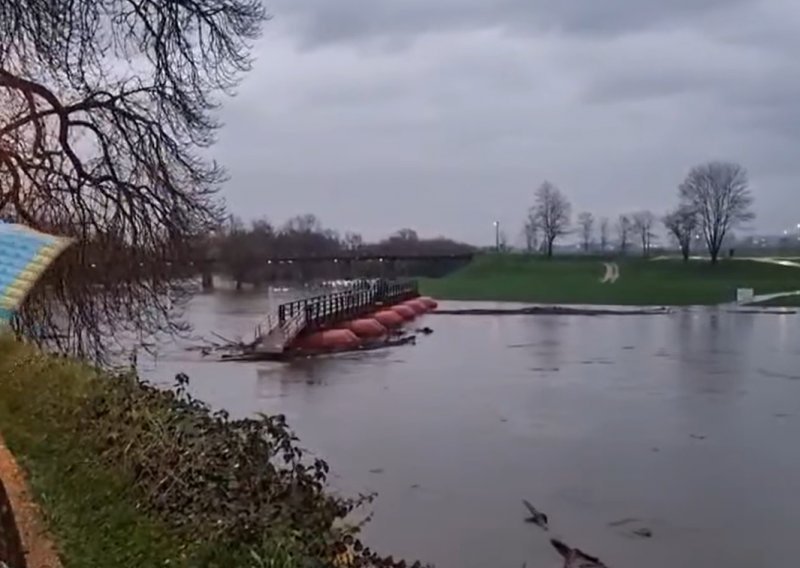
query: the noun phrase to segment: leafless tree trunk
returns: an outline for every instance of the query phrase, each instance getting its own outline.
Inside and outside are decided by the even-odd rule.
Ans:
[[[680,199],[688,206],[697,212],[701,229],[711,258],[712,263],[716,263],[724,240],[729,231],[742,223],[752,220],[755,216],[751,209],[753,202],[746,170],[739,164],[727,162],[711,162],[693,167],[679,188]]]
[[[631,227],[632,223],[628,215],[620,215],[616,227],[618,237],[620,254],[624,255],[627,254],[630,239]]]
[[[35,228],[74,237],[78,243],[63,255],[30,297],[14,323],[16,330],[38,340],[46,338],[60,350],[101,359],[109,338],[129,331],[143,336],[158,331],[177,331],[172,309],[186,293],[176,282],[175,268],[189,263],[193,243],[223,219],[216,193],[225,173],[197,150],[211,146],[218,123],[214,115],[221,94],[232,90],[240,73],[249,69],[248,45],[258,34],[265,15],[261,0],[201,0],[181,2],[119,0],[114,2],[87,0],[39,2],[20,0],[0,2],[0,213]]]
[[[498,252],[508,252],[509,248],[508,241],[508,237],[505,231],[500,230],[498,234]]]
[[[578,223],[581,234],[583,253],[588,253],[591,246],[593,236],[594,224],[594,218],[592,214],[588,212],[579,213],[578,219]]]
[[[669,213],[664,217],[663,222],[666,228],[678,244],[680,248],[684,261],[688,262],[690,256],[692,240],[698,225],[698,217],[695,211],[690,207],[686,205],[681,205],[675,210]]]
[[[553,253],[553,245],[558,238],[568,233],[570,224],[571,206],[567,199],[558,188],[546,180],[536,191],[534,210],[534,214],[538,224],[542,231],[545,244],[547,257],[552,259]]]
[[[609,219],[606,217],[602,217],[600,221],[599,229],[600,235],[600,247],[603,252],[607,250],[609,243]]]
[[[647,256],[650,251],[654,235],[653,230],[656,220],[655,215],[649,211],[643,211],[635,213],[631,216],[632,220],[632,227],[633,233],[639,237],[643,256]]]
[[[530,254],[534,253],[538,248],[539,230],[538,220],[534,209],[533,208],[528,212],[528,216],[523,228],[523,234],[525,239],[526,251]]]
[[[344,244],[346,249],[350,251],[356,251],[360,249],[364,246],[364,242],[363,238],[360,234],[352,232],[346,232],[344,238]]]

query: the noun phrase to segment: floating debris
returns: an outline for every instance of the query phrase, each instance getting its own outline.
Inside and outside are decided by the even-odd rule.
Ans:
[[[613,527],[619,527],[624,526],[629,524],[641,522],[641,519],[627,517],[620,520],[608,523],[608,526]]]
[[[576,548],[572,548],[557,539],[551,539],[551,544],[564,559],[563,568],[609,568],[596,557],[591,556]]]
[[[700,440],[704,440],[708,437],[706,435],[702,435],[692,434],[689,436],[693,439]]]
[[[524,522],[535,524],[545,530],[548,530],[548,516],[537,509],[527,500],[523,499],[523,503],[530,513],[530,517],[526,518]]]
[[[777,372],[762,368],[759,368],[757,371],[760,375],[771,378],[778,378],[790,380],[800,380],[800,376],[792,374]]]
[[[618,528],[622,528],[632,524],[640,525],[626,532],[626,534],[642,538],[652,538],[653,534],[652,530],[642,525],[642,520],[637,518],[624,518],[620,520],[608,523],[608,526]]]
[[[585,315],[589,316],[612,315],[660,315],[672,313],[669,308],[643,308],[621,309],[587,308],[578,308],[559,306],[532,306],[520,308],[494,308],[490,309],[480,308],[444,310],[440,309],[430,313],[434,315],[488,315],[492,316],[505,315]]]
[[[644,538],[652,538],[653,534],[651,530],[643,527],[644,528],[639,528],[632,531],[632,534]]]

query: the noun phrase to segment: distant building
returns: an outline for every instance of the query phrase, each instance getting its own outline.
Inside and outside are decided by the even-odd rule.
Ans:
[[[756,235],[749,236],[739,240],[739,246],[747,248],[796,248],[800,243],[800,235],[792,234],[787,231],[785,234],[776,235],[772,234]]]

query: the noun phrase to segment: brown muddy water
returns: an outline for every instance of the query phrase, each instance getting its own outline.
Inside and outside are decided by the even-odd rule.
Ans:
[[[212,405],[242,417],[260,413],[285,413],[305,446],[332,464],[334,488],[345,492],[378,491],[364,539],[385,554],[429,561],[441,568],[471,567],[547,568],[561,565],[547,541],[552,535],[603,559],[611,568],[752,567],[797,564],[797,531],[800,515],[800,316],[744,314],[698,309],[657,316],[427,316],[420,322],[436,330],[412,347],[286,364],[209,362],[176,346],[166,347],[143,371],[150,380],[168,383],[177,371],[190,374],[193,394]],[[198,332],[248,337],[269,303],[265,295],[220,292],[195,298],[188,313]],[[550,516],[550,533],[525,522],[524,497]],[[631,531],[650,528],[653,538],[638,538]]]

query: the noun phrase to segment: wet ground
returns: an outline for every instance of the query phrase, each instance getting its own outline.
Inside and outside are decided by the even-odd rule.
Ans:
[[[330,462],[336,474],[332,484],[345,492],[379,491],[365,538],[384,553],[430,561],[441,567],[553,567],[561,565],[547,538],[554,535],[603,559],[611,567],[659,568],[723,566],[730,568],[796,564],[796,532],[800,518],[800,315],[729,314],[723,310],[691,310],[657,316],[428,316],[420,323],[436,330],[412,347],[289,364],[211,363],[178,349],[167,350],[145,372],[153,380],[167,380],[179,370],[191,375],[193,394],[240,417],[258,412],[285,413],[307,447]],[[199,331],[249,338],[267,302],[263,295],[216,294],[198,297],[189,312]],[[550,534],[525,521],[523,497],[550,516]],[[639,527],[652,530],[652,539],[633,535]]]

